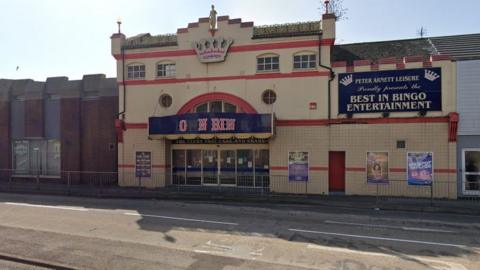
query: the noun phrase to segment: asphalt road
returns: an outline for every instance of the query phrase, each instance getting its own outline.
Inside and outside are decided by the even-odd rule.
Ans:
[[[65,269],[199,269],[217,270],[224,269],[302,269],[383,270],[430,269],[447,270],[480,269],[480,217],[448,214],[430,214],[407,212],[390,212],[329,207],[301,207],[285,205],[265,205],[258,207],[239,204],[222,204],[144,200],[119,200],[4,194],[0,194],[0,254],[46,263]],[[28,264],[21,264],[0,260],[0,269],[44,269],[39,267],[28,268]]]

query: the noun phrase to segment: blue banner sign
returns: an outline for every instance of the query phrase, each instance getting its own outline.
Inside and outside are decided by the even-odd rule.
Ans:
[[[272,114],[258,114],[236,113],[195,113],[189,114],[174,115],[162,117],[149,117],[149,135],[172,135],[195,134],[212,134],[221,133],[226,134],[253,133],[273,133],[272,120]]]
[[[408,185],[424,185],[428,186],[432,185],[433,175],[433,153],[429,152],[416,153],[409,152],[407,155],[408,169],[407,167]]]
[[[358,113],[389,112],[424,111],[442,111],[441,96],[441,68],[421,68],[419,69],[412,69],[368,72],[344,73],[338,75],[339,87],[339,114]]]

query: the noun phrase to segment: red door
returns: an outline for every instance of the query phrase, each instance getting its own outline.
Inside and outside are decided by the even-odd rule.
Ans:
[[[345,191],[345,151],[330,151],[329,154],[329,191]]]

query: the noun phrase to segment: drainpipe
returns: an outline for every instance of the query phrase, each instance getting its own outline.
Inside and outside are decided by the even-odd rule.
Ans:
[[[328,66],[321,64],[321,47],[322,35],[320,32],[319,36],[319,40],[318,51],[319,58],[318,62],[320,67],[324,68],[330,71],[330,74],[328,84],[328,119],[330,122],[331,118],[331,83],[334,79],[336,75],[332,68]]]
[[[117,114],[117,117],[122,116],[122,120],[126,119],[125,118],[126,106],[126,94],[125,75],[125,50],[122,46],[121,50],[122,62],[122,77],[123,95],[123,110]]]

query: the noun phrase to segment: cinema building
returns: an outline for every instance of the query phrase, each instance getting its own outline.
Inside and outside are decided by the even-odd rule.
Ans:
[[[324,14],[321,21],[265,26],[223,16],[216,17],[214,12],[210,17],[200,19],[170,35],[141,34],[127,38],[120,31],[112,36],[112,54],[116,58],[120,116],[117,121],[119,185],[127,186],[163,187],[168,186],[237,187],[266,190],[281,193],[374,195],[380,188],[385,195],[400,196],[428,196],[457,198],[457,168],[456,147],[458,115],[456,111],[456,64],[451,58],[436,51],[428,39],[421,39],[339,45],[335,45],[335,15]]]

